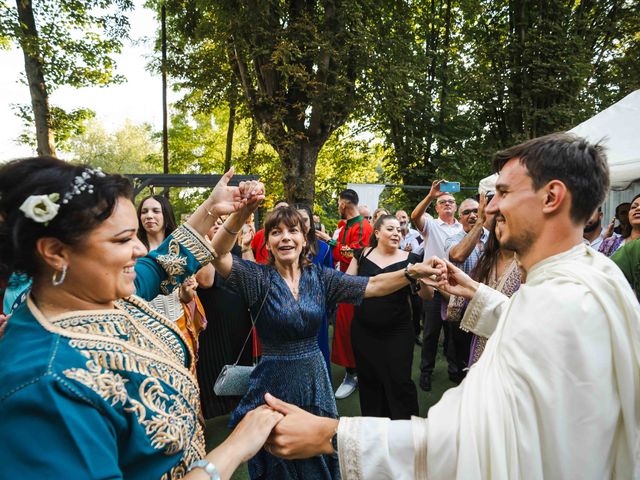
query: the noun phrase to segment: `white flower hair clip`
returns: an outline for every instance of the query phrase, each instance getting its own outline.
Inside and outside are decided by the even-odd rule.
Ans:
[[[22,204],[19,208],[24,213],[26,217],[38,223],[42,223],[46,226],[53,219],[57,216],[60,206],[58,202],[60,199],[60,194],[56,192],[51,194],[33,195],[29,196]],[[95,169],[85,169],[82,174],[75,177],[70,190],[66,192],[62,198],[61,204],[67,204],[75,196],[85,192],[92,194],[94,193],[94,188],[92,184],[86,181],[93,176],[98,177],[104,177],[105,173],[99,167]]]
[[[60,207],[60,205],[56,203],[61,196],[57,193],[53,193],[48,195],[31,195],[25,200],[19,208],[24,213],[26,217],[38,223],[43,223],[47,225],[49,221],[56,217]]]

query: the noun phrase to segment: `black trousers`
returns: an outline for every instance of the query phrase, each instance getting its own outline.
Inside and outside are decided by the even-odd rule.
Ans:
[[[440,293],[436,292],[433,300],[429,301],[424,301],[423,308],[424,318],[423,341],[420,368],[421,372],[421,376],[431,376],[434,369],[441,329],[444,330],[444,355],[447,360],[449,377],[453,380],[461,379],[464,374],[456,356],[454,337],[456,333],[454,329],[459,329],[459,323],[449,322],[443,322],[441,312],[441,304],[443,299]]]
[[[421,327],[421,323],[423,308],[423,300],[419,296],[415,295],[411,295],[410,298],[411,302],[412,314],[412,320],[414,331],[416,338],[420,333]]]

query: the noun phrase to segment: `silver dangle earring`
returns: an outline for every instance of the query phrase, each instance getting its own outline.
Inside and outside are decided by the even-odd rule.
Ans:
[[[67,265],[63,265],[59,278],[58,277],[58,271],[54,271],[52,278],[52,285],[56,287],[62,285],[66,277],[67,271]]]

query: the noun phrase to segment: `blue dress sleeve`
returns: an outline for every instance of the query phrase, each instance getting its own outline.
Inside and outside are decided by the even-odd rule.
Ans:
[[[268,284],[270,268],[266,266],[234,256],[232,256],[232,268],[230,274],[224,281],[224,287],[241,296],[244,301],[248,306],[252,306],[260,300],[261,302],[266,292],[266,288]]]
[[[321,265],[325,267],[333,269],[334,265],[330,247],[327,243],[321,240],[318,240],[319,250],[319,254],[322,258]]]
[[[149,301],[161,294],[167,295],[187,278],[196,272],[203,266],[211,262],[213,257],[211,252],[200,235],[184,223],[168,236],[158,248],[148,253],[146,257],[138,259],[135,268],[136,273],[135,286],[137,295]]]
[[[117,435],[112,425],[90,399],[72,391],[73,387],[65,382],[44,378],[23,388],[0,402],[3,419],[0,423],[0,437],[3,441],[0,450],[0,478],[19,478],[122,479],[123,475],[118,462],[118,448]]]
[[[322,281],[325,287],[326,297],[326,305],[331,306],[340,303],[346,303],[359,305],[364,298],[365,290],[370,278],[358,276],[348,275],[336,270],[325,268],[319,268],[319,273]]]

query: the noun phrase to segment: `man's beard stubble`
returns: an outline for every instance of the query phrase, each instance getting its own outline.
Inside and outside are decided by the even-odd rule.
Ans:
[[[592,224],[586,224],[584,228],[583,229],[583,233],[591,233],[595,231],[602,224],[599,222],[595,222]]]

